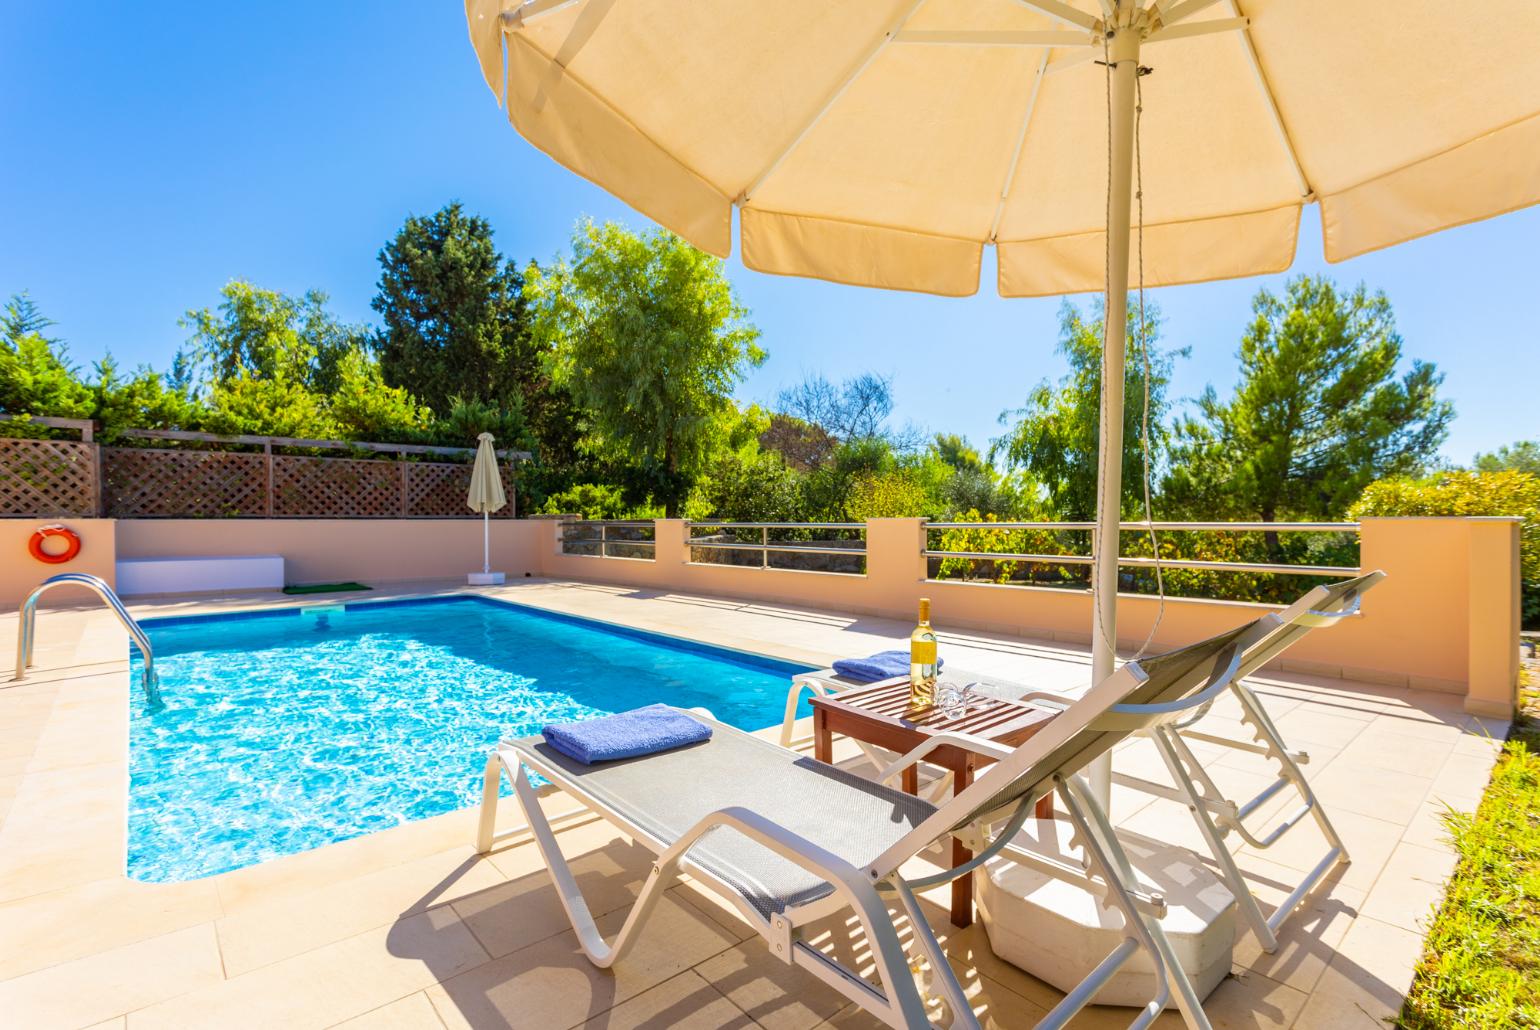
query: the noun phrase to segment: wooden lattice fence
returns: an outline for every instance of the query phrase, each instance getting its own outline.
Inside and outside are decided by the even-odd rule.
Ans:
[[[0,516],[69,517],[92,517],[98,512],[97,444],[43,439],[0,438]]]
[[[116,518],[170,517],[259,517],[268,514],[266,469],[263,455],[215,451],[196,451],[109,447],[103,449],[104,490],[103,497],[104,515]]]
[[[0,516],[154,518],[263,517],[296,518],[437,518],[476,517],[465,504],[472,466],[463,462],[394,460],[273,454],[273,446],[326,446],[328,442],[282,441],[277,438],[233,438],[238,444],[264,443],[263,453],[186,448],[102,447],[98,443],[0,437]],[[510,459],[499,464],[510,503],[494,517],[507,518],[515,516],[514,471]],[[405,452],[462,453],[461,448],[401,448]],[[203,434],[181,434],[198,437],[197,443],[220,442]],[[379,451],[384,445],[360,445]]]

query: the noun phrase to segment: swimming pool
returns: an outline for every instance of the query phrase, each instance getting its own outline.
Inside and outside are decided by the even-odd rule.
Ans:
[[[249,613],[142,620],[155,654],[165,708],[153,710],[132,693],[127,872],[134,879],[164,883],[201,877],[465,807],[478,801],[485,755],[501,736],[536,734],[546,723],[616,711],[660,701],[683,707],[705,706],[728,724],[754,730],[780,720],[791,675],[807,667],[469,595],[439,598],[300,607]],[[131,674],[137,684],[142,661],[135,652]]]

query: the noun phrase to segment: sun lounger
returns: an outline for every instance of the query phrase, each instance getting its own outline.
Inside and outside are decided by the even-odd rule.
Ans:
[[[1126,937],[1038,1026],[1062,1027],[1134,953],[1146,952],[1157,970],[1155,994],[1130,1025],[1147,1027],[1173,999],[1190,1027],[1209,1028],[1198,998],[1160,929],[1163,900],[1140,890],[1105,813],[1077,774],[1131,733],[1184,717],[1228,688],[1258,623],[1164,655],[1129,663],[1064,710],[1023,746],[1012,750],[965,734],[939,734],[889,766],[876,783],[705,718],[714,731],[708,742],[640,758],[583,767],[534,738],[503,742],[489,760],[480,845],[489,845],[501,770],[507,772],[584,951],[595,964],[607,968],[624,957],[661,893],[682,875],[722,898],[764,939],[777,959],[803,967],[894,1028],[934,1025],[886,902],[895,898],[908,917],[914,942],[954,1026],[977,1027],[970,1006],[916,899],[916,892],[965,875],[1008,847],[1039,798],[1055,790],[1078,831],[1085,861],[1056,863],[1053,874],[1101,894],[1124,917]],[[528,775],[539,775],[658,855],[636,902],[612,944],[602,939]],[[886,784],[943,744],[968,748],[996,760],[970,786],[938,807]],[[843,913],[860,921],[876,977],[867,980],[802,934],[821,920]],[[955,868],[908,880],[900,871],[908,861],[955,834],[976,848],[974,858]]]
[[[1152,727],[1147,731],[1176,786],[1115,772],[1112,782],[1186,804],[1242,913],[1266,952],[1277,950],[1277,929],[1315,885],[1337,865],[1350,861],[1347,851],[1299,766],[1308,763],[1308,753],[1289,750],[1260,699],[1243,680],[1275,659],[1313,629],[1332,626],[1359,612],[1362,595],[1385,577],[1379,571],[1313,589],[1284,611],[1265,618],[1271,631],[1258,635],[1242,657],[1239,673],[1228,686],[1240,705],[1242,722],[1251,728],[1255,741],[1244,741],[1203,732],[1199,727],[1207,707],[1180,721]],[[1327,851],[1268,918],[1263,912],[1240,871],[1226,841],[1232,834],[1255,849],[1266,850],[1309,815],[1327,842]],[[1226,799],[1187,742],[1198,741],[1262,756],[1278,763],[1279,773],[1275,781],[1248,801],[1239,803]],[[1249,826],[1246,820],[1286,788],[1296,791],[1300,803],[1268,830]]]

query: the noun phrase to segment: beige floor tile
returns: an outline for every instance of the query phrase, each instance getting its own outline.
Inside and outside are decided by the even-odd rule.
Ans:
[[[1450,847],[1452,838],[1448,823],[1448,815],[1459,808],[1431,798],[1421,805],[1407,827],[1402,839],[1403,843],[1438,849]]]
[[[583,1023],[582,1027],[596,1030],[742,1030],[756,1026],[754,1022],[694,972],[687,971]]]
[[[442,906],[259,969],[130,1014],[130,1028],[209,1026],[230,1030],[246,1027],[322,1028],[365,1013],[485,962],[488,956],[448,906]]]
[[[259,906],[249,906],[219,921],[218,930],[227,976],[235,977],[265,965],[393,922],[402,917],[494,888],[504,881],[500,871],[488,860],[478,857],[469,846],[405,863],[316,890],[288,893],[279,892]]]
[[[1309,994],[1250,971],[1221,982],[1203,1003],[1204,1012],[1217,1030],[1245,1030],[1290,1027],[1308,1000]]]
[[[771,1030],[806,1030],[833,1016],[850,1003],[847,999],[805,969],[789,965],[774,957],[763,940],[753,938],[696,966],[696,972],[761,1026]]]
[[[337,1030],[443,1030],[444,1025],[425,993],[419,992],[335,1025]]]
[[[448,1027],[527,1027],[536,1030],[574,1026],[672,978],[737,943],[703,913],[667,895],[659,901],[629,954],[608,971],[594,966],[581,951],[571,930],[547,939],[446,980],[427,991],[437,1011]],[[596,921],[601,932],[610,940],[624,919],[618,911]]]
[[[739,914],[726,899],[690,880],[686,879],[668,892],[686,906],[700,911],[709,917],[724,931],[738,941],[755,939],[760,936]]]
[[[1445,802],[1463,811],[1474,811],[1490,780],[1494,758],[1482,755],[1453,754],[1449,757],[1439,769],[1429,790],[1429,798]]]
[[[1338,881],[1345,886],[1366,891],[1372,886],[1399,841],[1404,828],[1402,824],[1342,811],[1323,801],[1330,821],[1343,841],[1351,861],[1338,875]],[[1249,864],[1248,855],[1302,872],[1310,871],[1330,849],[1326,839],[1312,820],[1307,819],[1294,827],[1272,846],[1264,850],[1247,846],[1237,849],[1238,860],[1244,870]]]
[[[220,914],[217,892],[207,880],[170,884],[149,884],[116,877],[0,905],[0,980],[215,920]]]
[[[1312,788],[1331,813],[1350,812],[1405,826],[1411,820],[1426,797],[1433,779],[1403,770],[1393,770],[1360,764],[1350,756],[1342,756],[1311,781]]]
[[[1452,734],[1436,737],[1409,735],[1380,728],[1382,723],[1378,721],[1355,740],[1351,761],[1360,765],[1397,772],[1412,770],[1428,771],[1440,769],[1453,752],[1458,738]]]
[[[544,866],[455,901],[454,908],[493,958],[498,958],[570,928],[570,922],[552,880]],[[569,857],[572,871],[595,918],[633,905],[651,867],[652,853],[624,839],[612,839],[602,847]],[[563,847],[569,845],[563,834]]]
[[[0,1011],[12,1025],[37,1030],[80,1027],[138,1009],[176,995],[219,982],[223,978],[212,924],[205,924],[60,964],[0,983]]]
[[[126,1016],[122,1015],[91,1025],[84,1030],[123,1030],[126,1026]]]
[[[1323,1030],[1327,1028],[1362,1028],[1366,1030],[1383,1030],[1385,1020],[1398,1012],[1421,953],[1421,938],[1416,934],[1369,918],[1358,918],[1344,938],[1338,952],[1323,974],[1295,1024],[1299,1030]]]
[[[1433,913],[1443,899],[1445,885],[1456,864],[1456,855],[1448,848],[1429,848],[1403,842],[1394,851],[1361,908],[1362,915],[1408,930],[1420,933],[1425,932]]]
[[[1308,748],[1311,744],[1339,748],[1346,747],[1367,728],[1367,721],[1354,714],[1346,714],[1339,710],[1328,712],[1310,704],[1305,704],[1274,721],[1280,735],[1291,746]]]
[[[1249,928],[1239,927],[1232,957],[1233,966],[1239,975],[1256,974],[1307,994],[1312,990],[1334,955],[1334,949],[1350,928],[1366,895],[1363,891],[1345,886],[1339,881],[1329,880],[1310,893],[1277,931],[1279,947],[1272,953],[1264,952]],[[1270,915],[1275,906],[1264,901],[1264,913]],[[1247,864],[1255,867],[1257,859]]]

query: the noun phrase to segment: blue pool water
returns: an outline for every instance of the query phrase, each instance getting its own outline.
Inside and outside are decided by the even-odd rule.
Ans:
[[[301,608],[237,615],[144,620],[154,650],[166,707],[152,711],[136,693],[131,717],[128,872],[135,879],[160,882],[197,878],[476,804],[486,755],[500,736],[536,734],[546,723],[618,711],[660,701],[683,707],[706,706],[723,722],[753,730],[779,721],[791,675],[806,668],[477,597],[463,596],[422,601],[349,604],[320,616]],[[134,654],[134,684],[142,663]]]

